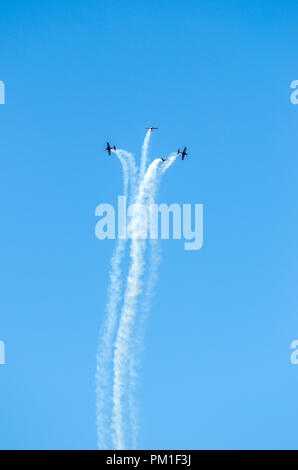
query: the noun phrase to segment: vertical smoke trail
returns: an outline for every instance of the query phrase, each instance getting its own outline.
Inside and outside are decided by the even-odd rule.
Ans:
[[[147,286],[143,303],[143,311],[149,312],[151,306],[150,302],[153,296],[154,291],[156,282],[158,277],[158,267],[160,263],[161,259],[161,255],[159,247],[159,240],[150,239],[150,251],[149,272],[148,277]],[[172,153],[168,158],[164,164],[159,169],[159,173],[156,178],[156,183],[148,199],[148,207],[153,204],[155,204],[156,194],[158,190],[162,178],[165,173],[175,161],[177,157],[177,153]]]
[[[141,159],[140,168],[140,172],[139,179],[140,183],[142,182],[146,169],[147,163],[147,159],[149,147],[149,145],[151,133],[150,129],[149,129],[146,134],[143,144],[142,149]]]
[[[110,284],[108,292],[108,302],[106,308],[106,315],[101,335],[101,340],[98,347],[96,373],[96,415],[98,439],[98,444],[100,449],[107,449],[108,431],[108,417],[105,411],[107,402],[110,394],[109,389],[109,385],[111,378],[108,372],[108,365],[112,358],[112,347],[117,320],[117,308],[121,298],[121,290],[122,286],[121,277],[121,262],[125,252],[126,240],[121,239],[116,241],[116,245],[111,259],[110,280]],[[132,170],[134,163],[134,159],[132,155],[127,152],[118,151],[114,151],[121,163],[123,171],[124,185],[124,195],[127,197],[129,180],[129,174],[134,177]],[[124,159],[122,155],[126,155]]]
[[[144,336],[145,314],[149,311],[150,302],[157,276],[158,258],[158,241],[151,239],[151,255],[149,275],[143,306],[143,315],[140,322],[141,327],[137,328],[138,338],[137,343],[133,345],[132,338],[137,310],[137,298],[141,292],[144,267],[144,256],[147,242],[136,236],[131,243],[131,265],[128,276],[127,284],[118,332],[115,340],[115,332],[118,321],[118,306],[122,297],[121,264],[126,248],[126,240],[117,240],[111,261],[110,278],[110,284],[108,292],[108,302],[106,308],[106,315],[102,331],[101,342],[98,349],[96,375],[96,391],[97,395],[96,412],[99,449],[105,449],[110,448],[110,428],[111,420],[108,410],[113,405],[112,427],[114,432],[113,439],[116,448],[124,448],[124,432],[123,399],[125,399],[126,385],[129,385],[128,396],[128,402],[130,402],[130,423],[133,437],[134,447],[137,433],[136,411],[133,402],[133,394],[137,378],[137,353],[142,350],[142,340]],[[160,159],[155,160],[146,171],[148,150],[151,132],[148,130],[143,143],[139,178],[137,182],[137,169],[133,155],[123,150],[112,151],[117,155],[122,165],[124,180],[124,193],[126,197],[130,191],[130,200],[140,205],[149,204],[149,200],[153,203],[158,183],[159,175],[163,174],[174,161],[173,154],[168,161],[159,169]],[[142,213],[137,210],[132,219],[132,232],[136,235],[142,220]],[[113,356],[113,346],[115,342],[115,349],[113,361],[114,367],[114,375],[113,386],[111,390],[111,375],[108,368]]]
[[[123,429],[124,424],[123,409],[123,396],[125,392],[126,380],[126,375],[128,370],[130,345],[132,339],[131,335],[134,325],[137,306],[137,299],[142,290],[142,283],[141,279],[144,268],[144,253],[147,242],[139,237],[140,233],[139,231],[143,221],[143,213],[140,208],[154,189],[158,167],[160,163],[160,159],[156,159],[150,165],[140,185],[136,199],[135,212],[132,219],[131,226],[132,239],[130,252],[131,260],[131,264],[128,275],[127,284],[121,316],[115,344],[114,359],[113,404],[113,414],[114,448],[119,449],[125,448],[124,434]]]
[[[135,392],[137,381],[137,372],[138,366],[140,362],[140,357],[137,358],[132,352],[132,358],[130,359],[129,370],[130,381],[128,394],[129,394],[128,402],[131,436],[132,448],[136,449],[137,436],[138,432],[138,427],[137,410],[135,402]],[[149,148],[149,144],[151,133],[150,128],[146,134],[144,140],[142,148],[140,168],[139,175],[139,189],[141,183],[143,180],[147,165],[148,154]],[[138,195],[135,193],[134,198]],[[141,353],[141,345],[139,349]]]
[[[114,152],[119,156],[123,156],[127,159],[128,165],[129,174],[130,188],[130,199],[134,199],[135,195],[136,195],[137,185],[137,176],[138,170],[136,165],[134,156],[129,152],[126,151],[122,149],[118,149]]]
[[[147,284],[145,290],[140,313],[136,327],[134,343],[131,354],[129,368],[130,381],[129,388],[129,408],[132,443],[132,448],[136,450],[137,446],[138,426],[137,411],[135,393],[137,387],[138,375],[145,345],[144,344],[147,320],[151,307],[152,300],[154,293],[158,277],[158,268],[161,261],[161,254],[159,240],[153,239],[149,240],[150,246],[149,263]],[[148,211],[151,204],[155,204],[155,199],[163,174],[167,171],[177,158],[177,154],[173,152],[159,169],[155,183],[149,196],[147,202]]]
[[[154,294],[156,284],[158,277],[158,269],[161,259],[159,244],[159,240],[150,240],[149,272],[146,286],[144,294],[144,299],[141,304],[140,313],[135,329],[131,354],[129,360],[129,397],[128,401],[130,422],[131,431],[132,449],[137,449],[137,439],[139,431],[138,418],[138,407],[136,401],[136,392],[139,376],[139,372],[144,353],[145,345],[144,343],[146,330],[147,320],[151,307],[152,298]]]

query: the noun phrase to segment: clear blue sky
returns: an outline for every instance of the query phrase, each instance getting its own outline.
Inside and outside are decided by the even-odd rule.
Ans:
[[[112,1],[55,0],[50,2],[2,0],[0,16],[1,77],[6,86],[6,104],[0,106],[1,200],[1,253],[0,340],[5,341],[7,365],[0,365],[0,449],[96,449],[94,373],[98,331],[104,312],[112,242],[95,239],[95,207],[102,202],[115,202],[122,187],[119,161],[107,157],[103,149],[107,140],[138,154],[147,124],[161,127],[153,136],[151,156],[167,154],[186,144],[192,156],[183,162],[177,161],[163,180],[160,202],[204,203],[204,247],[198,252],[184,252],[182,241],[162,241],[163,258],[158,286],[150,318],[139,395],[141,418],[140,448],[162,449],[297,448],[297,407],[298,367],[290,363],[290,342],[298,338],[297,193],[298,107],[290,103],[290,82],[298,78],[297,2],[293,0],[210,1],[142,0]]]

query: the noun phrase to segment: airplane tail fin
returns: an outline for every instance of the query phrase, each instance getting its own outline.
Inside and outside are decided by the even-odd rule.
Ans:
[[[177,153],[179,156],[180,152],[180,151],[179,148]]]
[[[114,145],[113,149],[114,147],[114,150],[116,150],[116,146]]]

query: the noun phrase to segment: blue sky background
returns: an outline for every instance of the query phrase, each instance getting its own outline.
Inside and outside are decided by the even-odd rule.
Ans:
[[[7,364],[0,367],[0,449],[96,449],[94,372],[99,327],[104,313],[112,242],[95,239],[95,207],[102,202],[115,202],[123,187],[118,160],[107,157],[103,149],[107,140],[138,155],[147,125],[157,125],[161,129],[153,135],[151,156],[166,155],[187,144],[191,155],[185,162],[177,161],[164,178],[158,200],[167,203],[204,203],[204,247],[198,252],[184,252],[183,241],[162,241],[163,258],[158,286],[149,322],[139,395],[141,422],[139,448],[164,449],[297,448],[297,405],[298,367],[290,363],[290,341],[298,339],[297,194],[298,107],[290,103],[290,82],[298,78],[297,1],[198,1],[156,0],[98,1],[50,1],[1,1],[0,21],[1,77],[6,86],[6,104],[1,106],[0,156],[1,254],[0,339],[5,342]]]

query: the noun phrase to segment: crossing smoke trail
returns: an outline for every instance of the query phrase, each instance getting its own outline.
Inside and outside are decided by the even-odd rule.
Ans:
[[[134,401],[134,391],[136,387],[139,354],[142,350],[145,327],[145,318],[141,319],[136,336],[136,341],[133,341],[132,335],[134,328],[137,305],[137,296],[142,292],[143,284],[141,279],[143,272],[146,241],[138,238],[132,240],[131,251],[131,266],[128,276],[127,287],[116,341],[114,357],[114,371],[113,400],[114,410],[113,414],[114,444],[117,449],[125,449],[124,434],[123,397],[126,387],[126,375],[128,375],[129,396],[128,403],[130,411],[130,420],[133,448],[136,448],[136,438],[138,429],[136,411]],[[147,207],[154,202],[157,190],[161,177],[174,162],[176,158],[176,154],[172,154],[160,170],[160,159],[156,159],[149,167],[143,179],[140,183],[138,195],[135,201],[136,206],[140,205]],[[150,268],[144,307],[147,314],[150,307],[150,299],[154,289],[159,260],[158,244],[152,239]],[[137,232],[141,224],[144,213],[136,207],[136,214],[133,221],[132,232]]]
[[[140,359],[139,357],[136,361],[133,357],[130,359],[129,372],[130,377],[129,392],[129,403],[128,401],[130,420],[132,448],[136,448],[136,442],[138,430],[137,418],[135,402],[135,393],[137,378],[137,365],[139,365]],[[143,142],[140,166],[139,177],[139,181],[138,190],[139,188],[144,176],[146,170],[151,132],[150,129],[148,129]],[[149,296],[149,291],[147,287],[146,292]],[[150,273],[152,270],[152,266],[150,266]],[[150,199],[154,198],[152,194]],[[141,347],[139,349],[141,352]],[[136,197],[136,194],[133,195]],[[149,287],[149,280],[148,285]],[[141,338],[140,341],[141,344]]]
[[[159,240],[153,239],[149,240],[150,247],[148,275],[147,284],[144,291],[144,297],[141,305],[139,317],[137,321],[134,338],[134,344],[130,358],[129,371],[129,406],[130,422],[132,441],[132,448],[136,450],[137,444],[138,428],[138,420],[135,394],[138,378],[138,373],[144,351],[144,342],[146,330],[146,326],[148,315],[150,311],[158,276],[158,267],[161,261],[161,253],[159,244]],[[157,174],[155,183],[149,196],[147,202],[148,214],[150,205],[155,204],[156,194],[164,174],[174,162],[177,157],[177,153],[172,153],[159,169]],[[150,231],[150,223],[149,228]]]
[[[118,239],[111,259],[110,280],[110,284],[108,294],[108,302],[106,308],[106,316],[101,334],[101,341],[100,341],[97,355],[96,378],[96,418],[97,424],[98,444],[100,449],[108,449],[109,431],[109,418],[105,410],[107,409],[106,404],[109,398],[110,393],[109,386],[111,379],[108,366],[112,358],[112,348],[117,320],[117,308],[121,298],[121,290],[122,286],[121,277],[121,262],[125,253],[126,243],[126,239]],[[128,152],[120,150],[112,152],[117,155],[121,163],[123,171],[124,187],[124,194],[127,198],[129,181],[135,184],[136,172],[134,157]]]
[[[126,443],[124,438],[127,427],[134,447],[136,449],[137,423],[136,409],[134,401],[134,393],[136,385],[139,361],[138,353],[142,351],[146,317],[150,307],[150,303],[157,277],[157,272],[159,261],[158,240],[150,240],[151,255],[149,267],[149,273],[140,318],[136,318],[139,297],[143,289],[144,259],[147,244],[140,234],[140,230],[144,216],[143,208],[154,202],[157,189],[162,176],[173,163],[176,157],[173,153],[161,167],[161,159],[154,160],[146,170],[150,136],[151,132],[147,131],[144,141],[139,174],[132,154],[123,150],[113,150],[122,164],[124,183],[124,195],[133,203],[135,208],[130,225],[130,257],[131,263],[126,281],[126,289],[124,295],[120,318],[118,314],[118,306],[122,299],[122,277],[121,262],[126,251],[127,239],[117,239],[115,249],[111,260],[110,277],[106,315],[97,356],[96,379],[96,413],[98,440],[99,449],[110,449],[113,441],[113,448],[120,449],[125,448]],[[124,404],[128,404],[129,420],[126,419]],[[110,364],[113,364],[113,377],[111,371]],[[137,339],[133,341],[134,331]]]
[[[128,275],[127,284],[121,316],[115,344],[114,359],[113,406],[113,413],[112,424],[114,432],[114,447],[117,449],[125,449],[124,432],[123,399],[126,384],[125,380],[128,370],[131,334],[133,330],[137,307],[137,300],[142,291],[142,282],[141,278],[144,270],[144,253],[147,241],[140,238],[140,228],[142,224],[143,212],[141,209],[149,194],[153,191],[158,168],[160,164],[160,159],[156,159],[150,165],[139,188],[138,194],[136,198],[135,209],[131,224],[131,232],[133,236],[130,250],[131,264]]]

